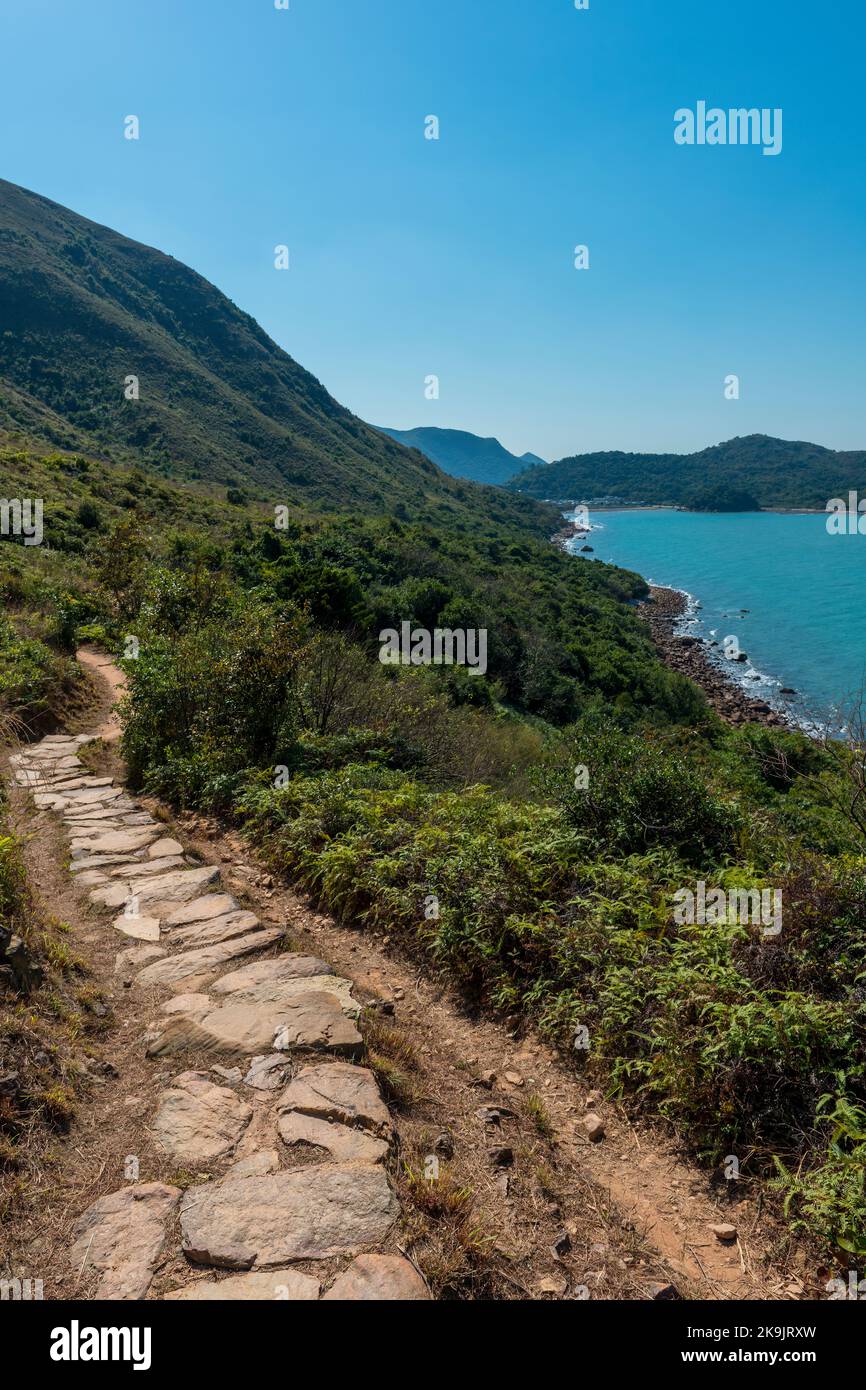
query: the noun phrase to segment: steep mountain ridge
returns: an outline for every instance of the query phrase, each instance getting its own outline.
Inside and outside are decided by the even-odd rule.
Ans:
[[[258,324],[199,274],[170,256],[129,239],[18,185],[0,180],[0,430],[120,462],[132,462],[163,475],[248,488],[279,501],[340,510],[405,512],[442,522],[487,518],[512,522],[541,534],[550,529],[550,515],[501,494],[474,493],[442,472],[426,458],[385,437],[337,403],[324,386],[272,341]],[[137,378],[138,399],[127,399],[130,377]]]

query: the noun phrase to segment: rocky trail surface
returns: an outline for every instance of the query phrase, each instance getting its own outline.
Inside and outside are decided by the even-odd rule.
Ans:
[[[498,1023],[470,1017],[448,990],[390,951],[388,935],[362,934],[317,912],[263,869],[237,834],[199,816],[180,816],[123,788],[117,756],[105,751],[120,729],[111,707],[123,677],[104,657],[83,654],[101,697],[89,732],[52,735],[13,754],[9,764],[41,851],[36,874],[41,895],[70,922],[110,1000],[111,1023],[99,1055],[90,1058],[92,1091],[63,1147],[59,1179],[49,1176],[17,1238],[17,1258],[46,1282],[46,1297],[113,1299],[423,1299],[445,1297],[614,1298],[809,1298],[810,1270],[784,1247],[746,1196],[715,1188],[656,1131],[636,1128],[619,1108],[581,1087],[565,1063],[531,1036],[518,1037]],[[364,1057],[387,1043],[410,1069],[413,1093],[407,1100],[385,1067],[386,1092]],[[441,1159],[446,1178],[435,1190],[418,1177]],[[456,1222],[448,1240],[440,1238],[443,1216]],[[468,1191],[479,1203],[459,1218]]]
[[[27,789],[37,808],[58,814],[69,837],[70,872],[104,920],[103,931],[116,940],[115,974],[145,1005],[150,1020],[137,1046],[159,1085],[147,1117],[148,1147],[184,1180],[137,1181],[149,1157],[134,1151],[125,1156],[125,1180],[74,1215],[67,1271],[97,1299],[142,1299],[149,1294],[158,1267],[165,1272],[157,1297],[169,1299],[427,1299],[428,1288],[412,1262],[388,1244],[400,1210],[385,1167],[394,1128],[374,1075],[357,1061],[362,1048],[352,984],[319,958],[286,949],[284,928],[265,925],[221,887],[218,867],[197,863],[150,812],[108,777],[94,776],[79,761],[79,753],[96,735],[51,735],[11,757],[16,784]],[[66,1280],[60,1278],[56,1296],[70,1296]]]

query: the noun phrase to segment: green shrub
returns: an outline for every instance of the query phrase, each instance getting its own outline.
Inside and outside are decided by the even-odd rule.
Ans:
[[[741,819],[734,805],[718,796],[684,755],[665,746],[660,735],[627,735],[606,720],[579,732],[572,746],[573,768],[586,767],[587,786],[575,787],[573,769],[550,782],[571,824],[597,849],[613,855],[640,854],[657,845],[672,845],[687,863],[697,864],[722,861],[736,851]]]

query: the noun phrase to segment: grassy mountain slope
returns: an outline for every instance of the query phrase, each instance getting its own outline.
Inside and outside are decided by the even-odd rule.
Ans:
[[[573,456],[520,472],[507,486],[531,497],[567,502],[612,497],[632,502],[667,503],[703,509],[724,510],[733,502],[751,501],[754,508],[823,508],[829,498],[846,495],[849,489],[861,489],[866,483],[866,451],[836,451],[806,442],[780,440],[762,434],[735,438],[690,455],[625,453],[614,451]]]
[[[379,427],[382,433],[405,445],[419,450],[446,472],[454,476],[482,483],[502,485],[528,462],[543,463],[536,455],[524,455],[521,459],[508,451],[494,437],[484,438],[465,431],[432,427],[421,427],[405,431]]]
[[[477,523],[480,517],[535,528],[540,535],[553,530],[548,515],[500,494],[471,494],[427,459],[386,438],[338,404],[320,384],[211,284],[175,259],[126,238],[18,186],[0,180],[0,428],[59,447],[138,464],[150,471],[227,485],[242,484],[278,502],[370,512],[404,509],[440,522]],[[139,378],[140,399],[126,400],[123,385],[130,374]]]

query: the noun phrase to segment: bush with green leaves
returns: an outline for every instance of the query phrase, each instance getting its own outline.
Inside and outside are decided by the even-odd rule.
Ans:
[[[21,635],[10,617],[0,607],[0,719],[5,737],[24,736],[49,727],[79,680],[75,662],[59,650],[56,630],[54,649],[41,637]],[[46,626],[50,629],[57,623],[58,614],[55,609]],[[18,622],[23,626],[26,615],[20,615]]]
[[[798,1174],[796,1204],[805,1225],[832,1240],[850,1230],[852,1210],[863,1216],[852,1165],[825,1151],[822,1096],[834,1085],[850,1107],[866,1101],[862,951],[866,928],[861,894],[840,881],[816,905],[796,885],[820,877],[818,865],[789,866],[790,938],[765,938],[757,925],[674,925],[671,892],[695,872],[680,854],[708,848],[681,833],[638,855],[593,848],[564,807],[512,803],[481,786],[443,794],[398,771],[363,764],[296,777],[282,790],[254,778],[235,807],[273,866],[288,873],[340,919],[386,932],[456,981],[470,1005],[529,1020],[596,1078],[655,1116],[663,1114],[706,1160],[719,1164],[732,1151],[740,1156],[745,1178],[772,1174],[774,1162],[793,1164]],[[842,973],[823,957],[833,932],[848,942],[849,964]],[[742,868],[718,871],[725,887],[755,880]],[[574,1051],[575,1037],[585,1027],[590,1043],[587,1051]],[[810,1219],[822,1193],[822,1221]]]
[[[125,663],[128,681],[123,746],[133,784],[169,794],[184,802],[207,800],[213,805],[226,805],[236,775],[245,768],[285,764],[296,739],[294,688],[295,676],[307,626],[295,609],[265,603],[226,584],[222,579],[198,570],[190,574],[158,569],[151,579],[136,627],[139,656]]]
[[[736,852],[741,817],[732,801],[717,794],[694,763],[661,734],[631,735],[616,727],[609,718],[586,720],[571,742],[571,767],[550,780],[550,788],[562,805],[569,821],[591,846],[613,854],[641,854],[660,844],[674,847],[687,864],[722,863]],[[584,777],[575,776],[578,767],[586,769]]]

